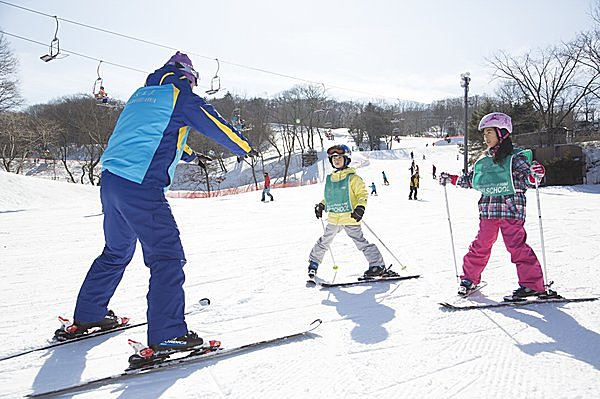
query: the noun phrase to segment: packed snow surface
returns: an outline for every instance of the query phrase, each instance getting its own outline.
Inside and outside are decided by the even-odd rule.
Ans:
[[[444,189],[432,176],[432,163],[441,171],[456,173],[463,167],[456,145],[432,146],[434,139],[404,139],[386,151],[353,153],[352,164],[368,186],[374,181],[379,195],[370,197],[364,220],[376,235],[364,228],[366,238],[380,247],[388,264],[402,274],[422,274],[420,279],[325,290],[305,287],[308,252],[324,229],[313,213],[314,204],[322,199],[323,183],[293,188],[272,190],[275,202],[261,203],[260,191],[205,199],[170,199],[187,257],[185,290],[188,309],[207,296],[213,303],[202,312],[187,316],[188,327],[207,338],[219,339],[227,347],[295,332],[319,317],[324,322],[312,336],[237,355],[167,370],[62,397],[91,398],[534,398],[598,398],[600,390],[600,301],[452,312],[439,308],[439,301],[458,301],[456,272],[450,236],[451,223],[458,267],[478,229],[478,192],[447,186],[448,216]],[[103,248],[102,218],[97,187],[55,182],[1,172],[0,177],[0,268],[2,275],[0,310],[2,315],[0,357],[45,344],[59,326],[57,315],[71,316],[78,290],[90,265]],[[567,187],[544,187],[539,189],[548,279],[555,281],[553,288],[566,297],[599,296],[600,185],[584,185]],[[128,337],[145,342],[145,327],[141,327],[0,362],[0,398],[16,398],[122,372],[132,351],[127,344]],[[109,306],[117,313],[144,322],[149,273],[139,248]],[[366,261],[343,232],[339,234],[320,267],[319,276],[327,281],[355,280],[366,268]],[[516,272],[500,236],[482,278],[489,283],[471,302],[497,301],[517,288]],[[542,261],[536,190],[529,190],[526,228],[529,243]],[[411,150],[422,174],[418,201],[408,201]],[[385,171],[391,185],[383,186],[381,171]]]

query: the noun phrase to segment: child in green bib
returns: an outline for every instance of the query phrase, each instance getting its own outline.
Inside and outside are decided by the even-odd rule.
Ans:
[[[484,116],[480,122],[479,127],[487,148],[481,158],[475,163],[472,171],[460,177],[446,173],[441,174],[440,183],[444,185],[448,182],[466,188],[473,188],[483,193],[478,203],[480,220],[478,234],[463,259],[463,269],[458,295],[468,295],[481,282],[481,275],[490,257],[492,248],[501,231],[507,251],[511,254],[511,261],[516,265],[519,287],[512,294],[505,297],[506,301],[517,301],[530,296],[547,296],[553,293],[545,287],[541,265],[534,251],[526,242],[527,235],[524,227],[526,203],[525,191],[543,178],[545,171],[543,166],[532,161],[532,150],[514,150],[510,137],[512,130],[511,117],[498,111]]]
[[[328,221],[323,236],[319,238],[310,253],[309,258],[308,274],[311,279],[315,277],[318,267],[335,236],[342,230],[351,238],[359,250],[362,251],[368,262],[370,268],[364,273],[364,277],[374,277],[381,276],[386,270],[382,255],[376,245],[369,242],[364,238],[360,222],[364,214],[369,195],[364,182],[356,173],[355,169],[348,167],[351,160],[350,155],[350,149],[345,145],[335,145],[327,150],[330,163],[335,170],[327,177],[324,192],[324,199],[314,206],[316,218],[321,218],[324,210],[328,212]]]

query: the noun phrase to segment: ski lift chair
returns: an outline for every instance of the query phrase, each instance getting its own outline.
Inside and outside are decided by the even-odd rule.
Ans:
[[[100,68],[103,61],[101,59],[97,68],[97,78],[94,83],[93,88],[93,94],[99,105],[103,105],[107,104],[109,99],[108,95],[104,89],[103,83],[103,79],[100,74]]]
[[[59,27],[59,24],[57,16],[54,16],[54,17],[56,21],[56,28],[54,37],[50,43],[49,48],[49,53],[41,56],[40,59],[44,61],[44,62],[48,62],[57,58],[60,53],[60,47],[59,40],[57,36],[58,31]],[[65,57],[60,57],[63,58]]]
[[[212,95],[217,93],[221,88],[220,82],[220,78],[218,74],[220,68],[220,64],[218,59],[215,59],[217,63],[217,70],[214,76],[211,80],[211,82],[210,89],[205,91],[208,95]]]

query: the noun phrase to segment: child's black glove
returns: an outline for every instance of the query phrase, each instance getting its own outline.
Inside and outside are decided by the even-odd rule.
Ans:
[[[316,218],[318,219],[322,218],[322,215],[323,211],[325,208],[324,204],[320,203],[319,203],[315,205],[314,209]]]
[[[355,220],[358,222],[362,219],[365,211],[365,207],[361,205],[358,205],[351,214],[350,216]]]

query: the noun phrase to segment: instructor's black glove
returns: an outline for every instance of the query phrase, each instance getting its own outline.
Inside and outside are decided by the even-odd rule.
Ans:
[[[204,154],[195,152],[195,154],[198,159],[203,162],[210,162],[214,160],[210,157]]]
[[[361,205],[358,205],[351,214],[350,216],[355,220],[358,222],[362,219],[365,211],[365,207]]]
[[[325,208],[325,206],[323,203],[319,203],[315,205],[314,209],[316,218],[318,219],[322,218],[322,215]]]

